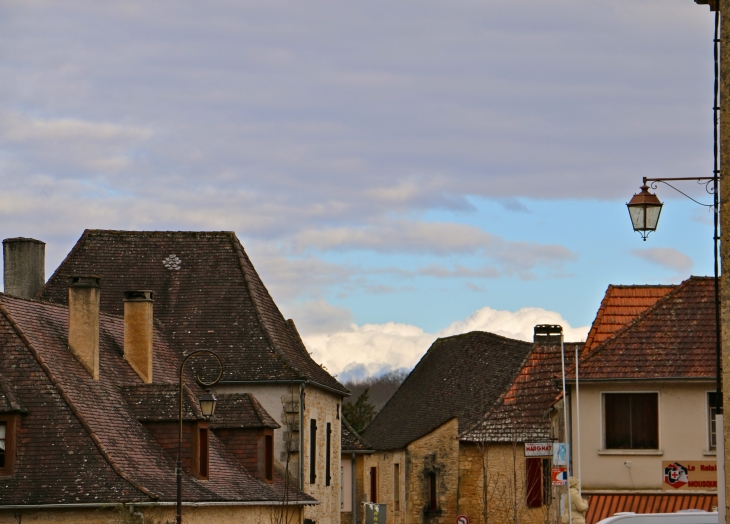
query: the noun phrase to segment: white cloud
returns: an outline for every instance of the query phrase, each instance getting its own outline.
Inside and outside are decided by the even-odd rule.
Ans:
[[[455,322],[436,333],[429,333],[416,326],[396,323],[352,325],[337,332],[304,334],[303,339],[316,360],[326,366],[329,371],[345,379],[350,376],[376,375],[390,370],[402,368],[412,369],[436,338],[450,336],[477,330],[490,332],[521,340],[532,340],[534,325],[539,324],[558,324],[563,325],[566,341],[583,341],[587,335],[590,326],[572,328],[558,313],[538,308],[523,308],[513,312],[485,307],[463,320]]]
[[[656,247],[644,249],[636,249],[632,251],[632,255],[667,269],[672,270],[685,276],[690,273],[694,264],[691,258],[683,253],[674,248],[667,248]]]

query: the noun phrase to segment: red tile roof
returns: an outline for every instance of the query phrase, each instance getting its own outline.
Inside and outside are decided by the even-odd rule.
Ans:
[[[550,418],[545,415],[561,393],[554,380],[555,375],[561,372],[561,346],[557,344],[536,345],[523,364],[522,369],[506,392],[501,397],[496,407],[487,414],[482,422],[460,435],[460,440],[487,442],[521,442],[550,440]],[[566,357],[572,355],[582,344],[566,343],[565,347]]]
[[[580,366],[580,380],[625,379],[714,378],[716,373],[714,279],[707,277],[691,277],[667,294],[621,329],[611,338],[596,346],[583,356]]]
[[[40,292],[38,298],[63,305],[67,303],[68,276],[95,275],[101,276],[101,310],[106,313],[121,315],[123,311],[123,291],[142,289],[154,291],[155,318],[160,321],[177,346],[184,352],[202,348],[215,350],[225,363],[222,381],[278,380],[306,381],[348,396],[349,391],[312,359],[295,331],[284,319],[235,234],[230,232],[146,232],[86,230],[72,250]]]
[[[138,420],[122,390],[124,386],[142,386],[140,379],[123,357],[123,318],[102,314],[100,321],[100,380],[93,380],[67,347],[68,311],[65,307],[15,298],[0,294],[0,373],[12,385],[17,403],[27,409],[19,428],[16,468],[12,477],[0,477],[0,504],[49,504],[91,502],[174,501],[176,495],[174,461]],[[204,482],[188,475],[184,475],[183,496],[185,501],[263,502],[281,500],[283,495],[276,484],[268,485],[253,478],[215,435],[210,434],[210,479]],[[181,359],[177,350],[172,348],[164,334],[156,328],[154,335],[153,373],[155,381],[163,383],[147,386],[152,389],[174,389]],[[186,385],[196,397],[202,392],[191,376]],[[313,501],[307,494],[290,494],[289,498]],[[194,410],[189,410],[188,417],[196,417]]]
[[[583,352],[589,351],[612,336],[620,329],[626,325],[676,287],[672,285],[609,285],[588,335]]]
[[[717,496],[712,494],[678,493],[656,493],[652,494],[630,493],[598,494],[583,493],[584,497],[588,498],[589,508],[585,520],[586,524],[595,524],[601,520],[612,516],[616,513],[623,512],[646,513],[673,513],[680,510],[695,509],[710,511],[718,505]]]

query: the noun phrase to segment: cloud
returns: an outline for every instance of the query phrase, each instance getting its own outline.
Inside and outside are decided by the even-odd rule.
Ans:
[[[656,248],[636,249],[631,252],[633,256],[682,274],[689,274],[693,266],[693,260],[688,256],[674,248],[666,248],[654,247]]]
[[[367,324],[360,326],[353,323],[347,329],[328,333],[309,332],[307,327],[302,329],[304,341],[316,360],[324,364],[330,372],[347,376],[375,375],[399,368],[412,369],[436,338],[450,336],[477,330],[486,331],[521,340],[532,341],[534,325],[546,323],[563,325],[566,341],[584,341],[587,335],[589,326],[573,328],[558,313],[538,308],[523,308],[516,311],[495,310],[485,306],[466,319],[458,321],[435,333],[428,333],[416,326],[391,322],[383,324]]]

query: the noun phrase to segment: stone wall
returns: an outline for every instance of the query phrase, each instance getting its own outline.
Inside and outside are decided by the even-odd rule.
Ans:
[[[371,474],[372,468],[376,468],[376,487],[377,503],[386,504],[387,513],[386,522],[394,524],[405,524],[405,515],[407,507],[406,502],[407,491],[406,486],[406,476],[407,462],[405,449],[395,451],[380,451],[364,457],[361,478],[362,491],[358,491],[361,503],[358,509],[361,513],[358,520],[362,522],[361,518],[364,514],[363,501],[372,502],[373,496],[371,489]],[[399,508],[396,509],[395,498],[395,467],[397,463],[400,477]]]
[[[468,516],[471,523],[478,524],[506,523],[545,524],[557,522],[557,512],[559,507],[557,488],[551,488],[547,501],[553,502],[537,508],[528,507],[526,503],[526,466],[524,454],[524,444],[520,443],[493,444],[485,445],[461,442],[459,452],[459,488],[457,510],[458,514]]]
[[[321,503],[316,506],[309,506],[304,509],[304,518],[311,519],[318,524],[325,524],[336,523],[340,521],[340,474],[341,452],[341,397],[315,387],[310,386],[305,389],[304,427],[302,428],[304,437],[303,455],[304,459],[304,491],[312,496]],[[316,479],[314,483],[310,483],[310,420],[316,420],[317,424],[315,470],[316,468]],[[326,475],[326,449],[327,427],[330,423],[330,478],[328,486]]]
[[[454,418],[425,436],[408,445],[406,474],[408,494],[407,506],[408,522],[430,524],[453,524],[458,516],[457,505],[459,486],[459,461],[458,420]],[[429,510],[429,476],[432,472],[436,476],[437,510]]]
[[[126,524],[130,522],[127,510],[120,507],[110,509],[83,509],[46,511],[30,510],[26,511],[0,510],[0,524],[34,524],[39,523],[70,524],[82,523],[105,524]],[[268,506],[220,506],[218,507],[183,507],[183,521],[187,524],[266,524],[274,522],[272,512],[275,508]],[[135,509],[154,522],[162,524],[175,521],[175,505],[163,507],[139,507]],[[293,515],[290,524],[298,524],[301,520],[300,507],[292,507]]]

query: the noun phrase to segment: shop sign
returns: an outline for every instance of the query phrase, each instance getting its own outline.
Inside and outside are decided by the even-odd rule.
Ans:
[[[663,477],[662,488],[665,490],[717,490],[717,468],[716,461],[662,461],[662,473]]]
[[[553,454],[553,447],[552,442],[545,442],[541,443],[525,443],[525,457],[551,457]]]

